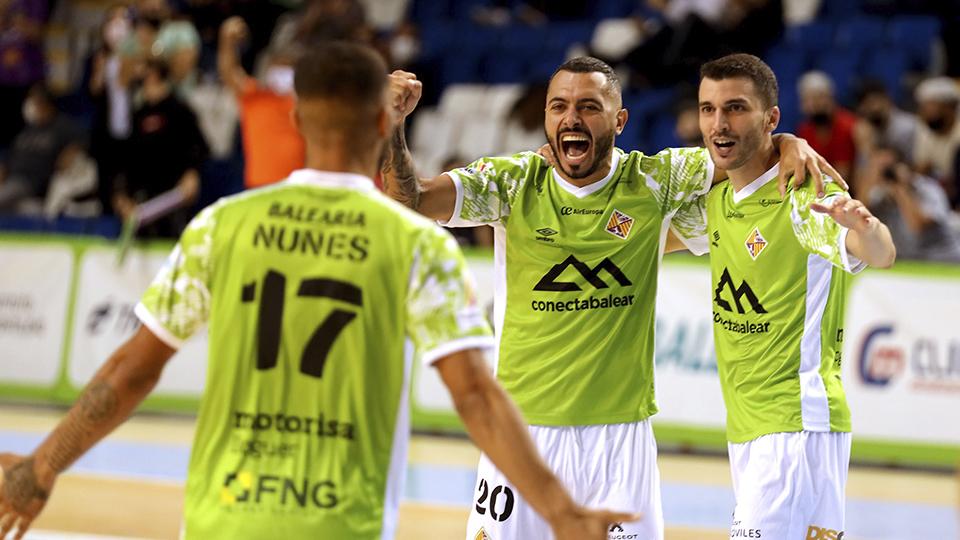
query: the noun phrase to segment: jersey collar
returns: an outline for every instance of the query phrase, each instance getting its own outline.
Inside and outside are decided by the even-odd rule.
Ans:
[[[371,179],[363,175],[352,173],[323,171],[312,169],[301,169],[292,172],[286,181],[292,184],[306,184],[330,188],[345,188],[360,191],[370,191],[375,189],[375,185]]]
[[[772,180],[778,177],[779,173],[779,162],[762,175],[752,182],[740,190],[733,192],[733,202],[738,203],[750,196]]]
[[[609,173],[602,179],[596,182],[583,187],[579,187],[567,181],[561,177],[555,168],[552,169],[554,179],[560,187],[572,195],[578,198],[583,198],[602,189],[606,185],[607,185],[617,172],[621,156],[621,150],[614,148],[611,158],[611,165]]]

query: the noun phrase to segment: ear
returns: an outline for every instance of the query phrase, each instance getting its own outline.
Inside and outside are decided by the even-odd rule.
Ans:
[[[769,111],[769,116],[767,122],[767,130],[771,133],[776,130],[779,124],[781,117],[781,112],[778,106],[773,106]]]
[[[620,135],[625,127],[629,116],[627,109],[621,108],[617,114],[617,123],[615,131],[617,135]]]
[[[396,122],[395,115],[391,109],[381,105],[377,114],[377,119],[378,137],[382,139],[389,137],[393,130]]]

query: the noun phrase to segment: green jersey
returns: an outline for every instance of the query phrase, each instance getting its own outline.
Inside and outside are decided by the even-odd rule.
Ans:
[[[680,228],[688,238],[704,231],[702,217],[680,222],[673,218],[681,204],[709,190],[714,167],[705,149],[670,149],[653,156],[614,150],[609,176],[583,188],[566,182],[536,154],[528,152],[505,158],[485,158],[449,173],[457,188],[456,207],[448,226],[494,225],[495,233],[495,299],[494,320],[498,342],[496,374],[530,424],[563,426],[633,422],[643,420],[656,412],[653,371],[655,304],[658,271],[668,227]]]
[[[139,317],[159,338],[176,348],[209,319],[209,351],[206,386],[200,409],[186,487],[185,528],[186,539],[281,538],[337,538],[368,539],[392,537],[405,463],[408,430],[407,383],[415,350],[425,363],[464,348],[493,344],[488,327],[465,282],[465,263],[451,235],[378,193],[369,179],[356,175],[305,170],[294,172],[286,182],[222,200],[195,217],[137,308]]]
[[[739,444],[769,433],[807,431],[850,431],[850,416],[841,382],[844,299],[850,273],[863,268],[862,262],[850,259],[845,246],[847,230],[825,215],[811,211],[810,204],[817,200],[814,186],[809,182],[781,201],[776,180],[780,170],[776,166],[736,193],[728,180],[712,188],[705,201],[709,234],[687,245],[698,244],[697,252],[709,243],[713,291],[714,338],[722,390],[727,410],[727,436],[730,441]],[[827,200],[843,192],[835,183],[826,184]]]

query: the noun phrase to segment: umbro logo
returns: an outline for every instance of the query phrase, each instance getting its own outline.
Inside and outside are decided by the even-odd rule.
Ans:
[[[556,281],[566,269],[572,266],[591,285],[597,289],[605,289],[610,287],[599,275],[602,269],[621,286],[631,286],[632,282],[624,274],[609,258],[605,258],[593,268],[591,268],[571,254],[565,260],[551,268],[539,281],[533,289],[539,291],[555,291],[559,292],[582,291],[581,287],[574,282]]]
[[[536,232],[542,235],[547,237],[552,236],[558,234],[558,231],[556,231],[548,227],[542,227],[544,228],[537,229]]]

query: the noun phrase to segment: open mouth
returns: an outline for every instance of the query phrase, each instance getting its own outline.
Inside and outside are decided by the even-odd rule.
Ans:
[[[727,157],[732,153],[733,149],[736,144],[735,140],[729,138],[719,137],[721,138],[716,138],[711,141],[715,148],[718,155],[722,157]]]
[[[570,165],[579,165],[586,157],[591,147],[592,143],[590,137],[583,133],[575,132],[568,132],[560,135],[560,148],[564,158]]]

